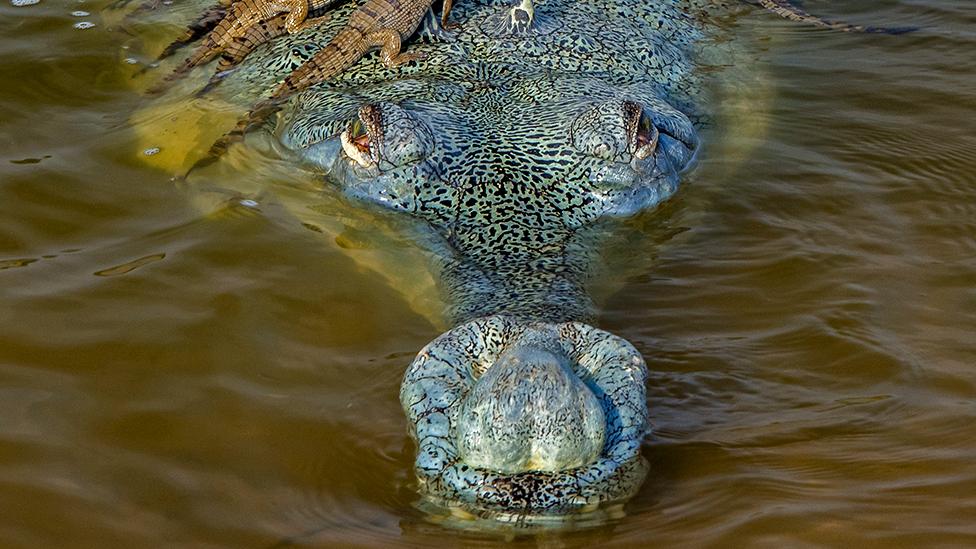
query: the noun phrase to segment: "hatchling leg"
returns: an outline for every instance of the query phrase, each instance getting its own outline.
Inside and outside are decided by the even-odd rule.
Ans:
[[[389,29],[383,29],[372,33],[367,38],[368,42],[381,47],[380,57],[384,65],[389,68],[394,68],[405,63],[416,60],[422,60],[426,58],[426,54],[419,52],[401,52],[402,45],[400,35],[395,30]]]

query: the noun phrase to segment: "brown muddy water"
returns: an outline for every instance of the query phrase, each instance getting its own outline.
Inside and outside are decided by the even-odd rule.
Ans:
[[[337,237],[308,231],[279,208],[204,212],[160,170],[147,165],[128,122],[144,102],[132,89],[121,38],[100,15],[105,3],[47,0],[21,8],[3,0],[0,15],[0,547],[488,546],[505,540],[526,546],[976,547],[976,7],[971,0],[809,0],[808,10],[853,21],[923,28],[903,36],[855,35],[810,29],[754,11],[729,23],[749,34],[756,52],[740,57],[763,73],[763,88],[738,90],[762,98],[744,121],[719,123],[710,139],[736,142],[747,154],[734,156],[712,147],[674,200],[641,219],[643,235],[626,244],[638,265],[604,302],[598,325],[634,342],[652,368],[648,389],[654,432],[644,447],[652,473],[624,516],[588,529],[510,537],[445,528],[414,507],[413,451],[396,395],[405,365],[445,327],[405,292],[396,268],[377,269],[364,259],[377,246],[406,246],[390,238],[377,244],[367,224],[350,222]],[[333,203],[324,215],[340,220],[356,215]]]

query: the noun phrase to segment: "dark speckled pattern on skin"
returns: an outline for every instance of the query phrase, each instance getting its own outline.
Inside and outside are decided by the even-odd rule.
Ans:
[[[454,327],[419,354],[404,378],[400,396],[419,447],[416,469],[422,492],[433,500],[502,519],[562,516],[632,496],[648,470],[639,450],[647,430],[646,365],[628,342],[583,323],[593,321],[596,309],[585,287],[600,258],[603,222],[653,207],[674,194],[696,151],[701,83],[693,67],[694,46],[706,36],[705,8],[713,3],[630,0],[575,1],[547,0],[534,6],[506,1],[466,0],[455,3],[452,18],[463,26],[448,37],[429,13],[411,50],[426,55],[420,63],[388,69],[372,54],[331,81],[298,94],[284,107],[277,132],[283,145],[352,197],[425,220],[430,232],[417,237],[429,250]],[[497,393],[476,390],[481,374],[471,366],[491,367],[490,349],[504,347],[517,356],[527,347],[548,349],[578,377],[567,382],[544,376],[510,393],[515,405],[535,403],[541,425],[512,423],[507,427],[548,444],[553,430],[565,429],[561,452],[590,455],[596,429],[571,430],[569,415],[530,397],[535,390],[559,390],[584,383],[600,403],[605,422],[602,450],[591,463],[544,470],[501,473],[491,467],[473,467],[459,458],[458,439],[476,436],[474,423],[458,423],[457,414],[468,396]],[[330,21],[296,39],[286,37],[255,49],[214,93],[244,104],[264,95],[332,38],[353,6],[339,6]],[[341,141],[357,118],[367,128],[369,145],[358,163]]]
[[[481,26],[510,9],[503,3],[483,4],[478,10],[468,2],[455,6],[464,25],[453,43],[416,46],[430,57],[420,68],[404,67],[398,79],[370,60],[343,75],[335,86],[322,86],[301,95],[287,113],[282,142],[324,169],[352,195],[426,218],[450,244],[451,256],[441,256],[441,278],[453,307],[450,316],[457,322],[500,312],[556,321],[592,319],[592,305],[584,289],[588,260],[578,261],[588,253],[581,229],[606,216],[632,214],[668,198],[678,189],[678,173],[686,166],[697,143],[696,131],[683,110],[694,116],[691,101],[696,85],[688,48],[700,34],[696,21],[671,5],[631,2],[633,12],[608,10],[607,5],[577,4],[572,10],[552,2],[536,6],[536,18],[545,22],[544,32],[486,37]],[[369,174],[341,158],[336,139],[364,103],[399,106],[435,140],[433,150],[421,161]],[[637,103],[663,132],[655,155],[637,162],[628,148],[623,111],[626,101]],[[633,38],[627,41],[590,38],[578,28],[617,25]],[[684,28],[674,22],[688,19]]]
[[[463,25],[452,41],[412,45],[429,56],[421,65],[389,73],[371,58],[340,76],[335,83],[304,92],[286,112],[281,142],[321,169],[350,195],[427,220],[437,242],[433,262],[455,327],[421,352],[403,380],[401,398],[419,447],[416,468],[422,491],[437,502],[494,519],[525,521],[569,515],[633,496],[647,472],[639,450],[647,430],[643,359],[626,341],[580,323],[593,320],[596,310],[585,286],[600,252],[598,224],[608,218],[626,216],[658,204],[678,190],[679,175],[691,161],[699,141],[692,121],[699,83],[692,68],[692,46],[702,35],[702,24],[670,2],[621,1],[617,2],[539,2],[528,26],[508,2],[457,2],[454,16]],[[524,352],[526,343],[514,335],[534,331],[542,346],[559,347],[576,374],[598,395],[606,421],[606,441],[595,461],[559,470],[499,472],[518,460],[504,452],[522,452],[500,436],[492,441],[497,468],[466,464],[461,449],[475,427],[457,417],[472,394],[515,399],[509,409],[532,406],[543,426],[511,425],[503,413],[493,421],[499,429],[525,433],[527,445],[545,446],[547,432],[572,430],[555,401],[546,406],[531,398],[534,393],[554,389],[537,380],[514,395],[479,391],[479,380],[467,370],[476,359],[473,347],[505,344]],[[362,167],[344,155],[337,135],[362,113],[362,105],[371,105],[370,117],[382,120],[381,130],[371,135],[371,153],[380,159],[375,166]],[[658,130],[653,154],[638,156],[634,113]],[[565,452],[586,455],[593,441],[578,433],[557,441]],[[525,365],[524,376],[538,374]]]

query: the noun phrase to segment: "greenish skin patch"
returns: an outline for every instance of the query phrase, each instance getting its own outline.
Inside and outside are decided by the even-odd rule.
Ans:
[[[559,517],[629,498],[638,490],[648,470],[639,450],[648,430],[644,359],[627,341],[590,326],[596,309],[585,287],[599,260],[603,223],[649,209],[674,195],[699,146],[696,125],[701,83],[694,69],[692,50],[711,31],[702,17],[712,2],[628,0],[546,0],[533,7],[527,2],[464,0],[455,3],[452,19],[462,26],[449,35],[438,28],[432,13],[408,49],[426,54],[425,60],[394,69],[384,68],[373,54],[334,80],[297,95],[283,110],[276,131],[282,145],[348,195],[423,220],[428,230],[418,241],[430,250],[453,328],[425,347],[407,370],[400,396],[418,449],[415,467],[422,492],[435,501],[496,518]],[[251,104],[331,39],[355,5],[346,5],[321,27],[267,44],[250,55],[217,91],[223,98]],[[356,162],[341,138],[355,120],[367,130],[369,145]]]

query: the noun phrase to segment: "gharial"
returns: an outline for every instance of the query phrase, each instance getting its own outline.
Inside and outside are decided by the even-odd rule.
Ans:
[[[672,196],[699,151],[699,127],[710,111],[695,54],[727,32],[715,23],[726,8],[707,0],[547,0],[534,6],[531,1],[464,0],[453,8],[459,26],[448,40],[427,1],[370,0],[336,7],[330,19],[296,34],[283,34],[253,49],[216,92],[249,102],[290,90],[276,121],[276,137],[293,158],[366,209],[373,205],[419,221],[414,240],[428,254],[452,328],[422,349],[407,370],[399,393],[417,449],[415,469],[420,491],[429,500],[482,516],[524,522],[581,513],[634,496],[648,472],[640,449],[648,432],[647,369],[641,354],[626,340],[592,326],[598,311],[587,285],[599,266],[613,220],[646,211]],[[351,28],[368,38],[354,22],[379,1],[420,26],[419,38],[408,46],[415,64],[396,66],[371,56],[329,71],[301,71]],[[761,4],[803,21],[819,21],[781,0],[761,0]],[[415,32],[407,25],[383,34],[393,44]],[[845,30],[871,30],[834,23],[822,24]]]

